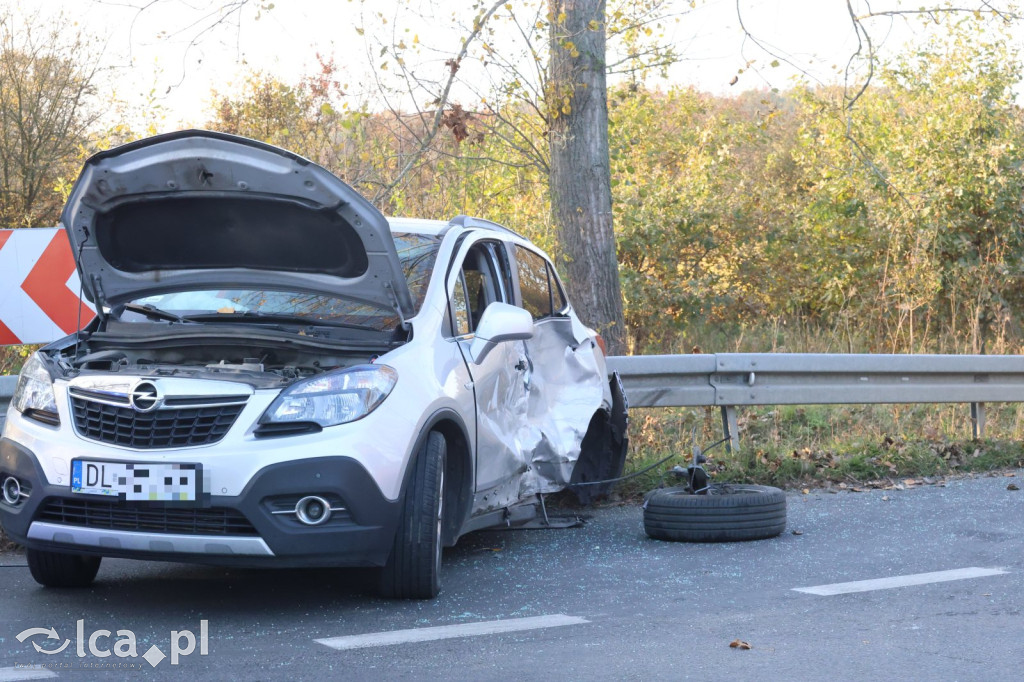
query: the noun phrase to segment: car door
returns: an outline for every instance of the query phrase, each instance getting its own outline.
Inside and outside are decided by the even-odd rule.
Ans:
[[[523,481],[522,494],[556,492],[568,484],[580,452],[581,443],[593,417],[603,404],[606,385],[593,340],[573,321],[563,288],[552,265],[537,252],[520,245],[514,245],[514,268],[520,304],[534,317],[534,333],[532,338],[524,342],[530,374],[528,385],[526,419],[520,423],[518,441],[529,461],[529,474]]]
[[[521,482],[530,465],[519,440],[521,425],[526,418],[528,399],[529,365],[524,344],[520,341],[501,342],[479,365],[471,361],[470,346],[486,306],[494,302],[512,303],[514,297],[509,259],[500,241],[481,239],[466,244],[449,277],[449,335],[458,343],[472,380],[476,409],[476,490],[473,513],[504,507],[520,499]]]

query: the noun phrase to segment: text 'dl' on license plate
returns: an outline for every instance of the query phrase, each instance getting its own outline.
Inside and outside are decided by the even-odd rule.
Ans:
[[[114,497],[129,501],[197,501],[201,480],[201,468],[195,464],[171,463],[136,463],[72,460],[72,473],[71,492],[76,493]]]

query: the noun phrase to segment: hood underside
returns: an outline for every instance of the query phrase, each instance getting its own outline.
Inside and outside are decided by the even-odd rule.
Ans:
[[[411,297],[385,217],[353,189],[325,169],[285,150],[243,138],[206,131],[184,131],[150,138],[94,155],[86,162],[61,216],[71,241],[86,295],[94,303],[110,305],[170,291],[219,288],[253,288],[320,292],[394,310],[407,318],[413,314]]]

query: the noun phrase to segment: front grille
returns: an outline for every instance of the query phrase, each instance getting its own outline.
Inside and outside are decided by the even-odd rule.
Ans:
[[[111,444],[143,449],[186,447],[210,444],[220,441],[226,434],[244,408],[244,404],[217,405],[193,408],[175,409],[162,409],[151,412],[138,412],[130,407],[122,407],[74,396],[71,400],[75,429],[85,438]]]
[[[146,506],[100,501],[52,498],[45,501],[37,515],[36,520],[71,526],[112,530],[191,535],[230,536],[255,536],[258,532],[239,511],[227,508],[186,508]]]

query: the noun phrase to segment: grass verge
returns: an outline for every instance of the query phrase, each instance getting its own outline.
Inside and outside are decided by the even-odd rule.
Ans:
[[[919,405],[793,406],[743,409],[738,418],[741,444],[738,452],[728,452],[722,444],[709,450],[705,467],[715,480],[766,484],[786,488],[823,487],[886,487],[918,483],[922,480],[966,473],[1000,471],[1024,467],[1024,406],[1009,404],[988,407],[985,440],[969,439],[970,426],[968,405]],[[638,471],[669,455],[677,455],[650,472],[620,484],[617,497],[631,500],[662,484],[676,484],[674,477],[665,475],[674,465],[688,466],[694,444],[704,448],[722,436],[718,411],[708,408],[635,409],[631,416],[631,450],[625,472]]]

